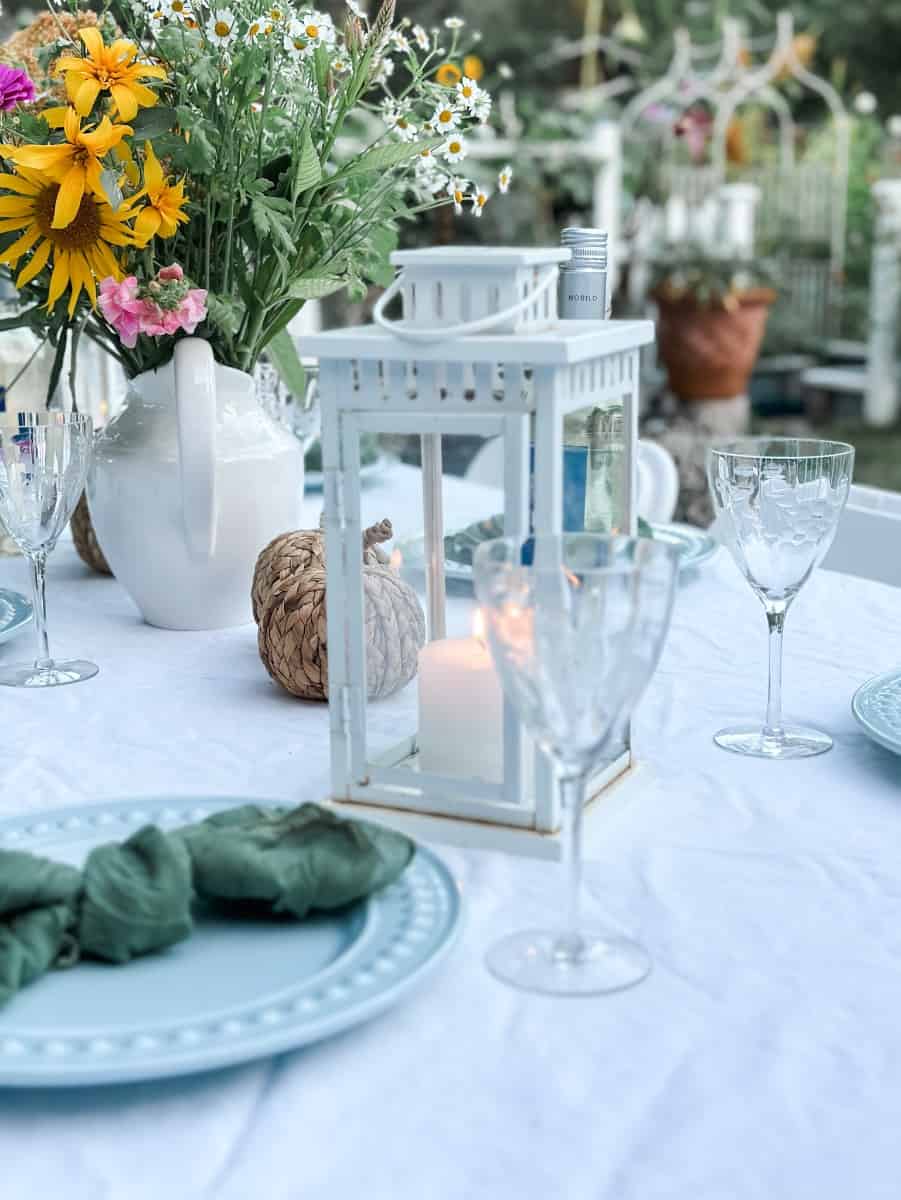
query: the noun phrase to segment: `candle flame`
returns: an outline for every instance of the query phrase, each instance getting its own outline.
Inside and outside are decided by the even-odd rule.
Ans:
[[[486,642],[486,634],[487,634],[485,617],[483,611],[478,607],[473,614],[472,627],[472,632],[473,636],[484,645]]]

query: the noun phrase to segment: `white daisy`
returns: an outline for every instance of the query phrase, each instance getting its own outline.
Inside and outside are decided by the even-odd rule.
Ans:
[[[275,25],[281,24],[287,21],[288,17],[287,10],[277,5],[273,5],[266,13],[267,18]]]
[[[467,153],[467,147],[462,136],[458,134],[453,134],[445,143],[441,148],[441,153],[445,160],[452,163],[456,163],[465,160]]]
[[[456,108],[449,105],[439,105],[432,116],[430,124],[439,132],[449,132],[457,128],[460,122],[460,113]]]
[[[382,104],[383,114],[383,119],[390,130],[398,135],[401,140],[409,142],[415,140],[417,136],[417,127],[404,113],[398,110],[390,99]]]
[[[483,211],[490,198],[491,194],[489,189],[477,187],[472,198],[473,210],[474,217],[481,217]]]
[[[267,19],[261,16],[250,20],[248,27],[244,35],[246,42],[251,45],[256,43],[265,30],[267,25]]]
[[[314,49],[323,45],[329,46],[334,44],[336,39],[336,31],[331,19],[328,15],[314,10],[302,11],[297,22],[291,21],[289,28],[293,28],[296,23],[302,27],[302,33],[310,47]]]
[[[394,29],[390,37],[390,44],[393,49],[400,53],[408,53],[410,50],[410,42],[403,32],[399,29]]]
[[[162,6],[147,10],[145,14],[145,18],[150,29],[154,34],[159,33],[161,29],[165,26],[168,14]]]
[[[456,86],[457,103],[471,113],[480,97],[485,93],[479,86],[476,81],[466,76],[465,75]]]
[[[167,0],[167,6],[170,17],[176,20],[183,21],[192,15],[187,0]]]
[[[460,17],[449,17],[444,20],[444,26],[449,30],[457,31],[463,28],[466,22]]]
[[[395,68],[395,63],[390,57],[386,57],[381,60],[373,77],[373,82],[383,84],[394,74]]]
[[[513,172],[511,164],[508,164],[503,167],[498,176],[498,185],[499,191],[503,194],[507,194],[512,180]]]
[[[468,193],[470,185],[469,181],[463,179],[455,178],[451,180],[450,189],[450,193],[453,199],[454,211],[457,216],[462,215],[465,201],[469,198]]]
[[[417,24],[412,27],[412,35],[417,45],[421,50],[428,51],[431,47],[430,39],[425,29],[421,25]]]
[[[492,106],[492,97],[488,92],[483,90],[474,103],[471,111],[471,115],[484,124],[490,117]]]
[[[222,47],[226,47],[233,41],[236,18],[234,13],[229,9],[218,9],[210,18],[206,26],[207,35],[212,42]]]

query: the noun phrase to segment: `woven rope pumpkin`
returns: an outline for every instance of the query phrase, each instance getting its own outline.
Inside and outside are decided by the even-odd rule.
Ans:
[[[326,609],[326,577],[324,536],[321,530],[281,535],[263,550],[256,565],[252,596],[260,656],[271,676],[293,695],[310,700],[328,699],[328,659]],[[385,520],[367,530],[363,539],[363,579],[366,631],[367,681],[370,700],[390,695],[415,677],[419,652],[425,641],[425,620],[416,594],[385,561],[377,546],[393,537],[391,522]]]
[[[97,573],[113,576],[113,573],[98,542],[89,511],[86,496],[83,492],[69,522],[76,550],[83,561]]]

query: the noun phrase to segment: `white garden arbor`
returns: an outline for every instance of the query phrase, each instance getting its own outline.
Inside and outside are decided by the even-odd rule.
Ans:
[[[800,340],[832,333],[838,318],[839,289],[844,261],[849,145],[849,118],[839,95],[830,83],[809,71],[797,57],[792,14],[786,11],[778,15],[776,41],[764,65],[753,70],[742,63],[742,27],[732,19],[724,22],[719,56],[714,66],[704,71],[696,65],[697,52],[686,30],[677,32],[672,62],[663,76],[636,95],[624,108],[621,128],[625,144],[655,128],[661,143],[666,221],[665,235],[713,244],[719,233],[715,217],[715,199],[727,181],[754,184],[762,196],[755,215],[755,245],[779,264],[781,305],[792,315]],[[678,114],[696,104],[708,107],[713,121],[709,162],[689,165],[676,161],[672,125],[654,126],[647,120],[659,104]],[[728,164],[727,143],[733,117],[751,105],[764,110],[775,127],[774,144],[764,160],[739,165]],[[797,156],[798,133],[788,101],[778,88],[790,78],[825,107],[830,132],[822,156]]]

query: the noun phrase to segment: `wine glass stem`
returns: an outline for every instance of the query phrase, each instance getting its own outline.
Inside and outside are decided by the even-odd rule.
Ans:
[[[584,944],[580,931],[580,922],[582,871],[583,808],[587,780],[587,771],[564,774],[559,780],[562,819],[562,843],[566,893],[565,931],[557,938],[553,953],[557,960],[564,963],[577,962],[583,954]]]
[[[767,619],[769,631],[769,677],[767,711],[764,736],[768,738],[779,738],[783,737],[782,716],[782,680],[783,634],[786,610],[784,605],[767,608]]]
[[[32,572],[33,596],[33,617],[37,647],[36,668],[43,669],[50,667],[53,663],[50,657],[47,630],[46,594],[45,584],[46,576],[46,553],[39,552],[29,556]]]

